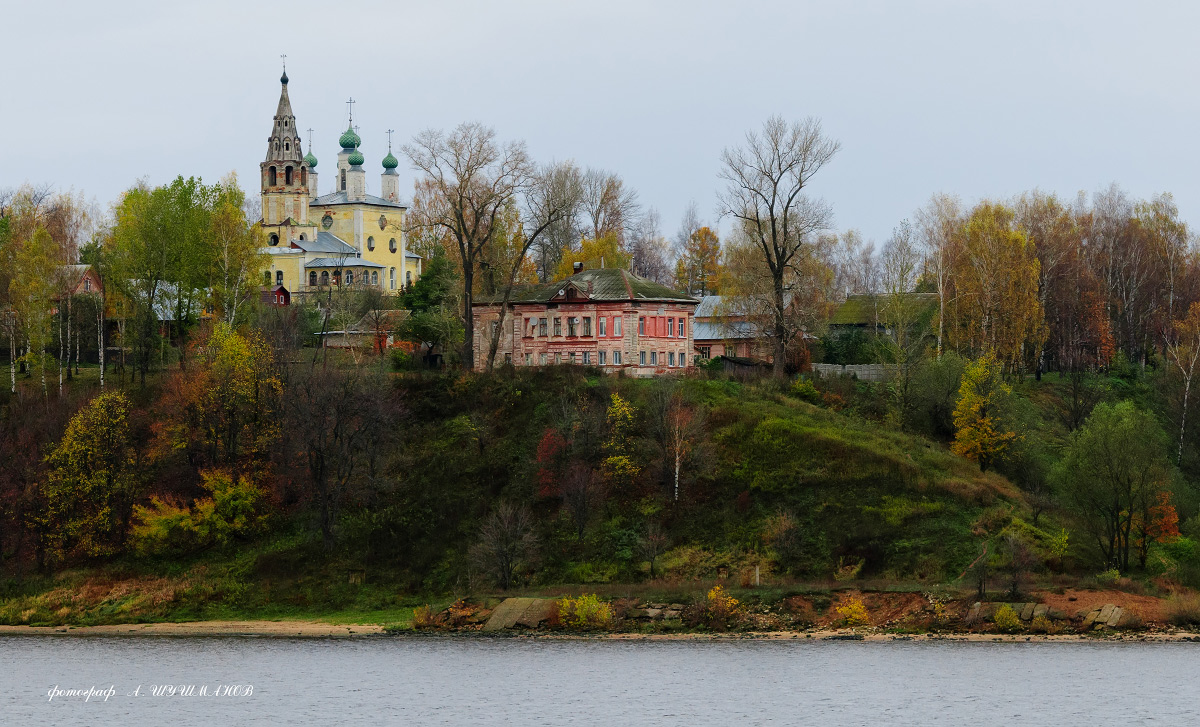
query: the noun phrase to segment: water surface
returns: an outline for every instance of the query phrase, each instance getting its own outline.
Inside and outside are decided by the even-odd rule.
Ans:
[[[932,725],[1185,725],[1200,722],[1200,646],[1193,644],[932,643],[928,642],[696,641],[654,642],[433,638],[301,639],[238,637],[201,638],[107,637],[0,637],[0,723],[7,725],[420,725]],[[151,687],[165,684],[217,690],[220,685],[253,685],[252,695],[152,696]],[[114,688],[112,698],[47,697],[55,685],[62,689]]]

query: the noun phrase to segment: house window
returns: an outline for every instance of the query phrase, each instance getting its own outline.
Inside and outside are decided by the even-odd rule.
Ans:
[[[598,364],[602,366],[606,364],[606,351],[602,350],[598,352]]]
[[[701,346],[697,348],[701,357],[706,359],[711,358],[711,346]]]
[[[553,327],[553,336],[562,336],[562,331],[561,318],[555,316]]]
[[[376,286],[379,284],[378,271],[372,271],[371,276],[371,284]]]
[[[512,364],[512,355],[510,351],[509,353],[505,353],[505,364],[509,366],[513,365]]]
[[[543,317],[538,320],[538,335],[542,337],[547,337],[547,318]]]
[[[525,366],[532,366],[533,362],[533,353],[526,353],[525,358]]]
[[[582,336],[588,337],[592,335],[591,326],[592,321],[591,317],[583,317],[583,329]]]
[[[685,367],[686,365],[685,360],[685,356],[687,356],[683,353],[679,353],[679,366],[681,367]]]
[[[544,366],[547,364],[548,356],[544,352],[540,354],[539,359],[540,365]]]
[[[270,271],[264,271],[264,285],[270,285],[271,281],[271,275]]]
[[[646,353],[644,350],[639,352],[639,365],[644,366],[646,365]]]
[[[497,333],[499,326],[499,322],[496,320],[491,320],[489,328],[489,336],[495,337]]]
[[[646,320],[645,317],[639,317],[638,322],[638,333],[641,337],[645,335],[646,328],[645,324]]]
[[[393,266],[390,270],[389,275],[390,280],[389,281],[390,289],[395,290],[396,286],[396,270]]]
[[[554,355],[554,361],[555,365],[557,365],[561,364],[562,360],[561,353],[557,352]]]
[[[317,271],[310,271],[309,276],[309,286],[316,287],[317,285]]]
[[[588,365],[591,363],[590,358],[590,352],[584,351],[582,354],[582,362],[584,365]]]
[[[369,236],[367,240],[367,247],[368,251],[373,251],[375,248],[375,244],[373,236]]]
[[[686,338],[685,325],[685,319],[681,318],[678,322],[678,333],[680,338]]]
[[[618,317],[614,318],[614,336],[618,337],[622,336],[622,317]]]
[[[668,352],[668,366],[673,367],[675,366],[675,352]]]
[[[576,353],[572,351],[569,355],[569,360],[572,365],[576,363]]]
[[[598,320],[598,333],[599,337],[606,337],[606,325],[607,319],[604,317],[600,317]]]
[[[568,336],[574,337],[577,335],[578,317],[571,316],[573,317],[568,317]]]
[[[276,271],[275,280],[276,285],[283,285],[283,275],[282,271]]]
[[[621,351],[617,350],[613,352],[613,365],[621,365],[622,361],[622,355]]]
[[[391,238],[389,242],[389,249],[391,253],[397,252],[397,243],[395,238]]]
[[[657,352],[652,351],[650,354],[650,364],[653,365],[657,365]]]
[[[321,273],[321,285],[326,287],[329,283],[329,272],[324,270]]]
[[[675,318],[667,318],[667,333],[668,337],[674,337],[674,328]]]

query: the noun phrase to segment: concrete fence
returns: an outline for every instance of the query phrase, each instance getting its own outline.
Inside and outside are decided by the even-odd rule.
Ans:
[[[837,376],[848,375],[853,376],[862,381],[875,382],[887,381],[893,375],[895,365],[875,364],[845,365],[813,363],[812,368],[813,372],[825,376]]]

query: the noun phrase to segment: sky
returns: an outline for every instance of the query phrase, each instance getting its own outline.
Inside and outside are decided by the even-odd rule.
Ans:
[[[719,154],[776,113],[792,121],[814,116],[842,150],[811,182],[811,193],[832,205],[837,230],[855,228],[880,244],[935,193],[955,193],[966,202],[1009,197],[1034,188],[1072,198],[1118,183],[1136,198],[1171,191],[1185,220],[1200,226],[1200,137],[1197,133],[1200,4],[1180,2],[807,2],[607,0],[600,2],[426,0],[422,2],[90,2],[6,2],[0,55],[0,188],[31,182],[77,190],[106,207],[139,178],[158,185],[182,174],[214,181],[234,170],[253,193],[279,94],[280,54],[286,53],[290,96],[300,130],[312,128],[322,192],[332,185],[338,137],[347,125],[346,99],[353,96],[370,192],[376,192],[389,129],[394,129],[404,191],[416,176],[398,149],[420,130],[481,120],[505,140],[522,138],[536,161],[566,160],[617,172],[662,219],[663,233],[672,235],[691,201],[707,221],[717,221]]]

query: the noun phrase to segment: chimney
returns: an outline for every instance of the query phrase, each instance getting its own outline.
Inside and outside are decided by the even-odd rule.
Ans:
[[[575,262],[573,265],[573,272],[577,274],[578,273],[582,272],[583,268],[583,262]]]

